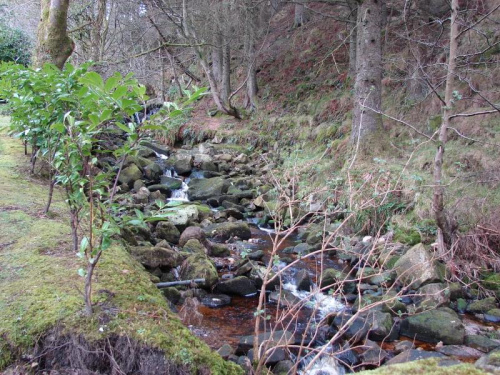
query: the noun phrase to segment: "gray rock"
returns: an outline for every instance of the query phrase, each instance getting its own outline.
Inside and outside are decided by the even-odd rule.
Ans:
[[[179,179],[174,178],[166,176],[161,176],[161,177],[160,181],[162,185],[164,185],[170,190],[176,190],[181,189],[182,185],[182,181]]]
[[[174,268],[181,264],[182,258],[179,253],[173,250],[165,248],[157,248],[138,246],[134,246],[130,248],[131,254],[142,264],[149,269],[153,269],[158,267],[166,269]]]
[[[475,366],[480,369],[491,372],[495,374],[496,374],[500,373],[500,350],[496,349],[488,354],[483,356],[475,362]]]
[[[209,294],[202,298],[201,299],[201,303],[208,307],[215,308],[225,306],[230,304],[231,302],[231,297],[227,295],[223,294]]]
[[[217,284],[215,288],[215,292],[218,293],[234,295],[245,296],[252,295],[258,292],[254,283],[248,278],[244,276],[239,276],[232,279],[222,281]]]
[[[429,251],[421,244],[417,244],[411,248],[395,263],[394,268],[400,281],[406,286],[417,289],[422,285],[434,282],[441,282],[441,276],[433,258]]]
[[[171,191],[167,186],[160,184],[152,184],[154,185],[149,185],[148,188],[151,192],[154,192],[159,191],[162,195],[163,193],[166,197],[170,197],[171,195]]]
[[[148,180],[153,181],[159,181],[160,177],[163,173],[163,171],[161,167],[157,164],[156,163],[152,163],[144,168],[144,175]]]
[[[200,227],[192,226],[185,229],[180,236],[180,238],[178,242],[181,247],[183,247],[189,240],[194,239],[198,240],[198,241],[203,244],[207,241],[206,238],[205,233]]]
[[[177,288],[173,287],[170,287],[162,289],[162,292],[166,299],[170,301],[174,305],[178,304],[181,298],[181,294],[179,290]]]
[[[433,352],[414,349],[410,349],[399,354],[393,358],[391,360],[387,361],[385,365],[392,365],[396,364],[409,362],[414,361],[431,358],[438,358],[442,359],[446,357],[442,354],[437,352]]]
[[[476,349],[472,348],[462,345],[445,345],[443,346],[436,346],[436,351],[443,354],[447,356],[459,357],[463,360],[475,360],[481,357],[483,353]]]
[[[474,301],[468,305],[466,311],[470,313],[484,313],[497,307],[494,297],[488,297],[490,298],[486,298],[479,300]]]
[[[237,237],[243,240],[247,240],[251,238],[251,231],[247,223],[241,222],[236,222],[232,223],[226,222],[225,223],[215,224],[209,226],[203,229],[208,236],[220,241],[225,241],[232,237]]]
[[[133,186],[135,181],[141,179],[142,177],[142,172],[137,165],[133,164],[131,164],[131,165],[123,169],[120,174],[119,178],[119,182],[128,186],[131,187]]]
[[[137,204],[147,204],[149,200],[149,198],[151,194],[149,190],[145,187],[141,187],[138,191],[137,193],[132,195],[133,202]]]
[[[215,266],[213,262],[203,254],[194,254],[187,257],[185,261],[182,263],[180,275],[182,280],[190,280],[200,278],[205,278],[205,282],[202,286],[209,289],[217,283],[218,279],[218,274]]]
[[[369,365],[378,366],[383,363],[388,356],[388,354],[386,351],[379,347],[379,345],[374,342],[370,340],[365,340],[363,347],[367,348],[361,355],[361,361],[363,365]]]
[[[459,345],[463,344],[465,335],[465,329],[458,315],[452,310],[448,308],[442,308],[434,310],[427,311],[405,318],[401,325],[401,334],[410,338],[432,343],[437,343],[441,340],[444,344],[451,345]]]
[[[484,336],[478,335],[469,335],[465,337],[465,344],[469,347],[477,349],[485,353],[487,353],[494,349],[500,347],[500,343],[496,341],[490,339]]]
[[[370,326],[369,335],[368,337],[372,340],[377,341],[383,341],[388,342],[393,341],[399,337],[399,327],[394,325],[394,322],[391,314],[378,311],[374,310],[367,313],[365,318],[367,322]]]
[[[188,193],[190,200],[206,200],[210,198],[217,198],[226,193],[229,186],[229,182],[222,177],[213,177],[215,178],[201,179],[194,179],[190,180]]]
[[[188,253],[199,254],[206,254],[209,252],[208,251],[198,240],[193,238],[189,240],[185,243],[182,250]]]
[[[176,226],[172,223],[168,221],[162,221],[157,224],[155,232],[158,239],[163,239],[171,243],[175,244],[179,243],[180,233]]]
[[[340,313],[335,317],[333,321],[333,325],[339,330],[346,326],[344,336],[353,342],[353,343],[365,340],[368,334],[370,328],[370,324],[366,320],[359,316],[355,318],[349,323],[349,321],[352,317],[352,315],[347,313]]]
[[[142,141],[141,144],[141,146],[143,146],[153,150],[154,151],[158,154],[166,156],[169,156],[170,154],[170,150],[168,147],[161,145],[156,144],[148,141]]]
[[[297,286],[297,290],[311,291],[310,290],[310,288],[312,284],[312,282],[308,272],[306,269],[300,269],[296,274],[294,278],[295,284]]]
[[[270,346],[275,345],[282,345],[291,344],[295,342],[295,338],[293,332],[278,330],[280,331],[267,332],[259,334],[257,338],[259,343],[262,344],[265,340]],[[237,347],[236,354],[242,354],[246,353],[253,348],[255,337],[254,335],[250,335],[241,337]]]
[[[446,284],[442,283],[431,283],[433,284],[428,284],[422,287],[418,290],[417,296],[412,297],[414,302],[424,309],[433,309],[442,306],[450,304],[450,293],[449,289]]]
[[[188,175],[192,170],[192,156],[187,154],[177,154],[174,160],[173,168],[178,175]]]

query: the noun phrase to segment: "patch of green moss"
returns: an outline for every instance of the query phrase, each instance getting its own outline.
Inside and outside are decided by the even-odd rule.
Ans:
[[[412,246],[417,244],[421,242],[421,238],[420,233],[416,230],[412,228],[407,228],[397,227],[394,231],[394,240],[398,242]]]
[[[0,337],[0,370],[30,351],[41,337],[56,326],[65,333],[83,335],[87,341],[98,341],[116,334],[126,336],[136,340],[142,345],[163,350],[167,359],[180,364],[189,365],[193,373],[206,368],[213,374],[242,374],[242,369],[232,363],[224,361],[203,342],[191,334],[170,309],[161,293],[150,281],[148,273],[121,246],[113,246],[104,253],[96,270],[93,288],[94,315],[89,318],[83,315],[83,298],[80,292],[83,288],[83,280],[77,273],[77,269],[84,265],[71,249],[70,230],[67,220],[67,212],[61,191],[55,192],[51,218],[41,215],[47,195],[47,187],[21,170],[25,160],[21,143],[1,134],[0,139],[0,260]]]
[[[474,367],[472,364],[462,364],[443,367],[439,366],[439,360],[432,358],[423,360],[408,362],[406,363],[388,366],[383,366],[375,370],[362,371],[357,374],[361,375],[484,375],[488,373]]]

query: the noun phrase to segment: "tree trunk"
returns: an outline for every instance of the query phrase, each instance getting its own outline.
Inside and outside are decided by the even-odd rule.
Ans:
[[[246,93],[246,101],[245,106],[251,113],[257,109],[257,97],[258,89],[256,71],[256,57],[257,53],[256,46],[256,42],[259,23],[259,18],[258,11],[252,3],[247,4],[245,19],[245,53],[247,62]]]
[[[38,29],[36,54],[35,65],[39,67],[46,63],[52,63],[60,69],[62,69],[66,61],[72,53],[74,49],[74,43],[69,37],[67,33],[67,20],[69,0],[41,0],[41,18]]]
[[[212,69],[214,77],[219,86],[220,86],[222,80],[223,60],[222,40],[222,36],[219,30],[216,32],[214,44],[215,44],[212,48]]]
[[[92,60],[95,62],[101,61],[103,58],[103,28],[106,14],[107,4],[107,0],[98,0],[97,5],[97,15],[94,21],[91,32],[91,51]]]
[[[220,89],[220,96],[223,103],[227,106],[229,106],[229,97],[231,93],[231,82],[230,78],[231,68],[231,53],[229,44],[225,39],[222,48],[223,53],[222,55],[223,59],[222,60],[222,73]]]
[[[382,51],[381,46],[382,14],[383,0],[365,0],[360,5],[358,9],[357,36],[357,71],[354,89],[355,93],[354,100],[353,120],[351,138],[351,144],[359,144],[360,147],[365,148],[366,139],[378,132],[381,128],[381,116],[373,111],[366,108],[366,106],[380,112],[381,106]]]
[[[357,37],[357,25],[358,3],[356,0],[348,0],[347,3],[350,10],[349,21],[353,21],[350,25],[351,29],[349,39],[349,61],[348,76],[353,80],[356,76],[356,67]]]
[[[307,22],[307,18],[305,5],[301,2],[297,2],[295,5],[294,14],[294,28],[302,26]]]
[[[445,88],[445,105],[442,112],[442,122],[439,131],[439,139],[438,146],[435,157],[434,170],[434,183],[433,208],[438,229],[437,234],[439,256],[445,256],[448,246],[452,244],[452,240],[454,229],[447,217],[444,206],[444,188],[442,178],[442,168],[446,142],[447,142],[447,130],[450,125],[450,118],[453,108],[453,99],[454,79],[456,72],[456,64],[458,44],[459,27],[457,19],[459,5],[457,0],[452,0],[451,7],[451,20],[449,50],[446,85]]]

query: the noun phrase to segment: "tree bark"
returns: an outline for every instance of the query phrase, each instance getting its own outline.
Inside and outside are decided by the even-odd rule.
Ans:
[[[350,12],[348,19],[352,21],[349,39],[349,61],[348,76],[353,80],[356,76],[356,69],[357,39],[357,24],[358,4],[357,0],[347,0],[347,2]]]
[[[229,97],[231,93],[231,81],[230,77],[231,71],[231,53],[229,44],[225,39],[222,48],[222,73],[220,89],[220,93],[221,99],[226,106],[229,106]]]
[[[95,62],[101,61],[103,58],[104,49],[103,42],[103,28],[106,14],[107,4],[107,0],[98,0],[97,5],[97,14],[92,27],[91,34],[91,44],[92,54],[91,52],[92,60]]]
[[[434,183],[433,208],[436,222],[438,229],[437,233],[438,251],[440,256],[445,256],[448,248],[452,243],[454,229],[449,219],[446,214],[444,204],[444,188],[442,178],[442,168],[447,138],[447,130],[450,125],[450,120],[453,110],[453,96],[454,82],[456,71],[456,64],[458,45],[459,26],[457,20],[458,11],[459,7],[458,0],[452,0],[451,7],[451,20],[449,50],[446,85],[445,88],[445,104],[442,110],[442,122],[439,131],[439,138],[438,147],[436,151],[434,167]]]
[[[295,4],[294,15],[294,27],[300,27],[304,25],[307,21],[306,9],[304,4],[302,2],[298,2]]]
[[[351,144],[359,144],[360,147],[365,148],[366,139],[376,133],[381,129],[381,116],[365,107],[369,107],[380,112],[381,106],[382,53],[381,42],[383,0],[365,0],[360,5],[358,9],[357,36],[357,67],[357,71],[354,89],[355,93],[354,100],[353,120],[351,138]]]
[[[60,69],[62,69],[66,61],[72,53],[74,49],[74,43],[69,37],[67,33],[67,19],[69,4],[69,0],[41,0],[41,18],[38,29],[36,55],[35,62],[35,66],[40,67],[45,63],[52,63]]]

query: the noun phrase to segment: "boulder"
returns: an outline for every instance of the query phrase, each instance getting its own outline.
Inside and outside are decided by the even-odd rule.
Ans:
[[[153,163],[144,168],[144,175],[148,180],[153,181],[159,181],[161,176],[162,176],[163,172],[163,171],[159,164]]]
[[[140,180],[142,177],[142,173],[138,166],[134,164],[131,164],[131,165],[123,169],[120,174],[119,178],[119,182],[131,188],[136,180]]]
[[[132,195],[133,202],[136,204],[146,204],[149,202],[149,198],[151,194],[149,190],[145,187],[141,187],[138,191],[137,193]]]
[[[162,292],[166,299],[170,301],[171,303],[175,305],[179,303],[181,298],[181,294],[179,290],[177,288],[173,287],[170,287],[162,289]]]
[[[257,293],[257,290],[254,283],[248,278],[244,276],[239,276],[232,279],[222,281],[217,284],[215,288],[215,292],[218,293],[234,295],[245,296],[253,295]]]
[[[186,228],[182,233],[179,240],[179,244],[181,247],[185,245],[189,240],[194,239],[198,240],[199,242],[203,244],[207,241],[206,238],[205,233],[201,228],[193,226]]]
[[[247,155],[243,154],[239,154],[233,161],[236,163],[241,164],[247,164],[249,161],[249,159]]]
[[[148,188],[151,192],[154,192],[159,191],[162,195],[163,193],[166,197],[170,197],[171,195],[171,191],[167,186],[160,184],[152,184],[154,185],[149,185]]]
[[[370,324],[363,318],[359,316],[350,321],[354,315],[347,313],[341,313],[334,317],[333,324],[338,330],[343,329],[344,325],[346,327],[344,335],[347,339],[352,340],[352,344],[366,339],[367,336],[370,329]]]
[[[483,356],[475,362],[475,366],[480,369],[496,374],[500,373],[500,350],[496,349],[488,354]]]
[[[226,245],[217,243],[210,243],[211,247],[209,250],[209,255],[213,257],[226,257],[230,256],[230,250]]]
[[[417,244],[411,248],[395,263],[394,268],[397,274],[399,281],[405,285],[416,289],[425,284],[442,281],[441,276],[433,258],[429,251],[425,249],[424,244]]]
[[[194,179],[190,180],[188,193],[190,200],[206,200],[210,198],[217,198],[226,193],[229,186],[229,182],[222,177],[213,177],[215,178],[201,179]]]
[[[384,350],[376,343],[370,340],[365,340],[363,347],[367,348],[361,355],[361,361],[363,365],[379,366],[382,362],[383,363],[388,356],[388,353]]]
[[[419,304],[422,309],[434,309],[441,306],[448,305],[450,302],[450,293],[448,288],[446,284],[440,283],[432,283],[424,286],[419,289],[417,295],[413,297],[413,301],[417,304]]]
[[[241,222],[235,222],[231,223],[226,221],[225,223],[215,224],[209,226],[203,229],[208,236],[220,241],[225,241],[233,237],[237,237],[243,240],[247,240],[251,238],[251,231],[247,223]]]
[[[142,264],[149,269],[153,269],[159,267],[165,269],[175,268],[182,263],[182,258],[180,254],[173,250],[165,248],[157,248],[138,246],[134,246],[130,248],[131,254]]]
[[[443,354],[436,352],[427,351],[414,349],[410,349],[399,354],[384,364],[387,365],[392,365],[409,362],[414,361],[431,358],[435,358],[442,359],[446,357]]]
[[[203,214],[199,211],[205,209],[209,211],[209,208],[205,206],[200,206],[192,204],[186,204],[173,207],[167,209],[168,216],[168,220],[172,223],[181,231],[185,230],[191,223],[197,222],[202,219]]]
[[[311,288],[312,283],[311,279],[307,270],[303,269],[300,269],[296,274],[294,278],[295,284],[297,286],[297,290],[311,291],[310,290],[310,286]]]
[[[173,168],[178,175],[189,175],[190,172],[191,174],[192,168],[192,156],[188,154],[177,154],[175,159],[173,161]]]
[[[170,154],[170,150],[168,147],[161,145],[156,144],[148,141],[141,141],[141,146],[146,147],[152,150],[157,154],[167,156],[171,155]]]
[[[280,331],[267,332],[259,334],[257,338],[260,345],[265,341],[269,343],[269,347],[279,345],[287,345],[291,344],[295,342],[295,340],[293,332],[280,330]],[[254,335],[250,335],[241,337],[236,350],[236,354],[246,354],[249,350],[253,348],[255,337]]]
[[[206,254],[209,252],[208,251],[198,240],[193,238],[189,240],[185,243],[182,250],[188,253],[192,253],[197,254],[197,253],[202,254]]]
[[[172,223],[169,221],[162,221],[157,224],[155,232],[158,239],[163,239],[171,243],[175,244],[179,243],[180,233],[176,226]]]
[[[490,298],[486,298],[479,300],[477,300],[472,302],[467,306],[466,311],[470,313],[484,313],[497,307],[494,297],[488,297]]]
[[[369,335],[369,339],[376,341],[381,341],[390,342],[396,340],[399,336],[399,327],[395,325],[391,314],[380,311],[375,310],[367,313],[365,317],[366,321],[370,326]]]
[[[496,341],[490,339],[484,336],[478,335],[470,335],[465,337],[465,344],[469,347],[477,349],[483,352],[487,353],[496,348],[500,347],[500,343]]]
[[[476,360],[484,354],[482,352],[476,349],[472,348],[462,345],[445,345],[443,346],[436,346],[436,351],[443,354],[447,356],[459,357],[463,360]]]
[[[180,275],[182,280],[189,280],[201,278],[205,278],[205,282],[202,287],[209,289],[217,283],[218,279],[218,274],[216,268],[214,264],[206,255],[197,253],[199,254],[194,254],[187,257],[182,264],[181,269]]]
[[[343,280],[348,280],[349,278],[347,274],[339,270],[332,268],[328,268],[323,271],[322,279],[320,285],[322,289],[328,286],[335,289],[339,287],[343,283],[342,288],[345,293],[351,293],[354,289],[356,285],[352,282],[346,282]]]
[[[441,341],[447,345],[460,345],[464,343],[465,331],[463,324],[457,314],[452,310],[448,308],[439,308],[439,309],[427,311],[408,317],[402,321],[401,328],[401,334],[410,338],[432,343],[437,343]]]
[[[213,308],[215,308],[225,306],[230,304],[231,302],[231,297],[227,295],[223,294],[209,294],[207,295],[201,299],[201,303],[206,306]]]
[[[160,182],[162,183],[160,184],[165,186],[170,190],[176,190],[181,189],[182,185],[182,180],[176,178],[165,176],[161,176]]]

